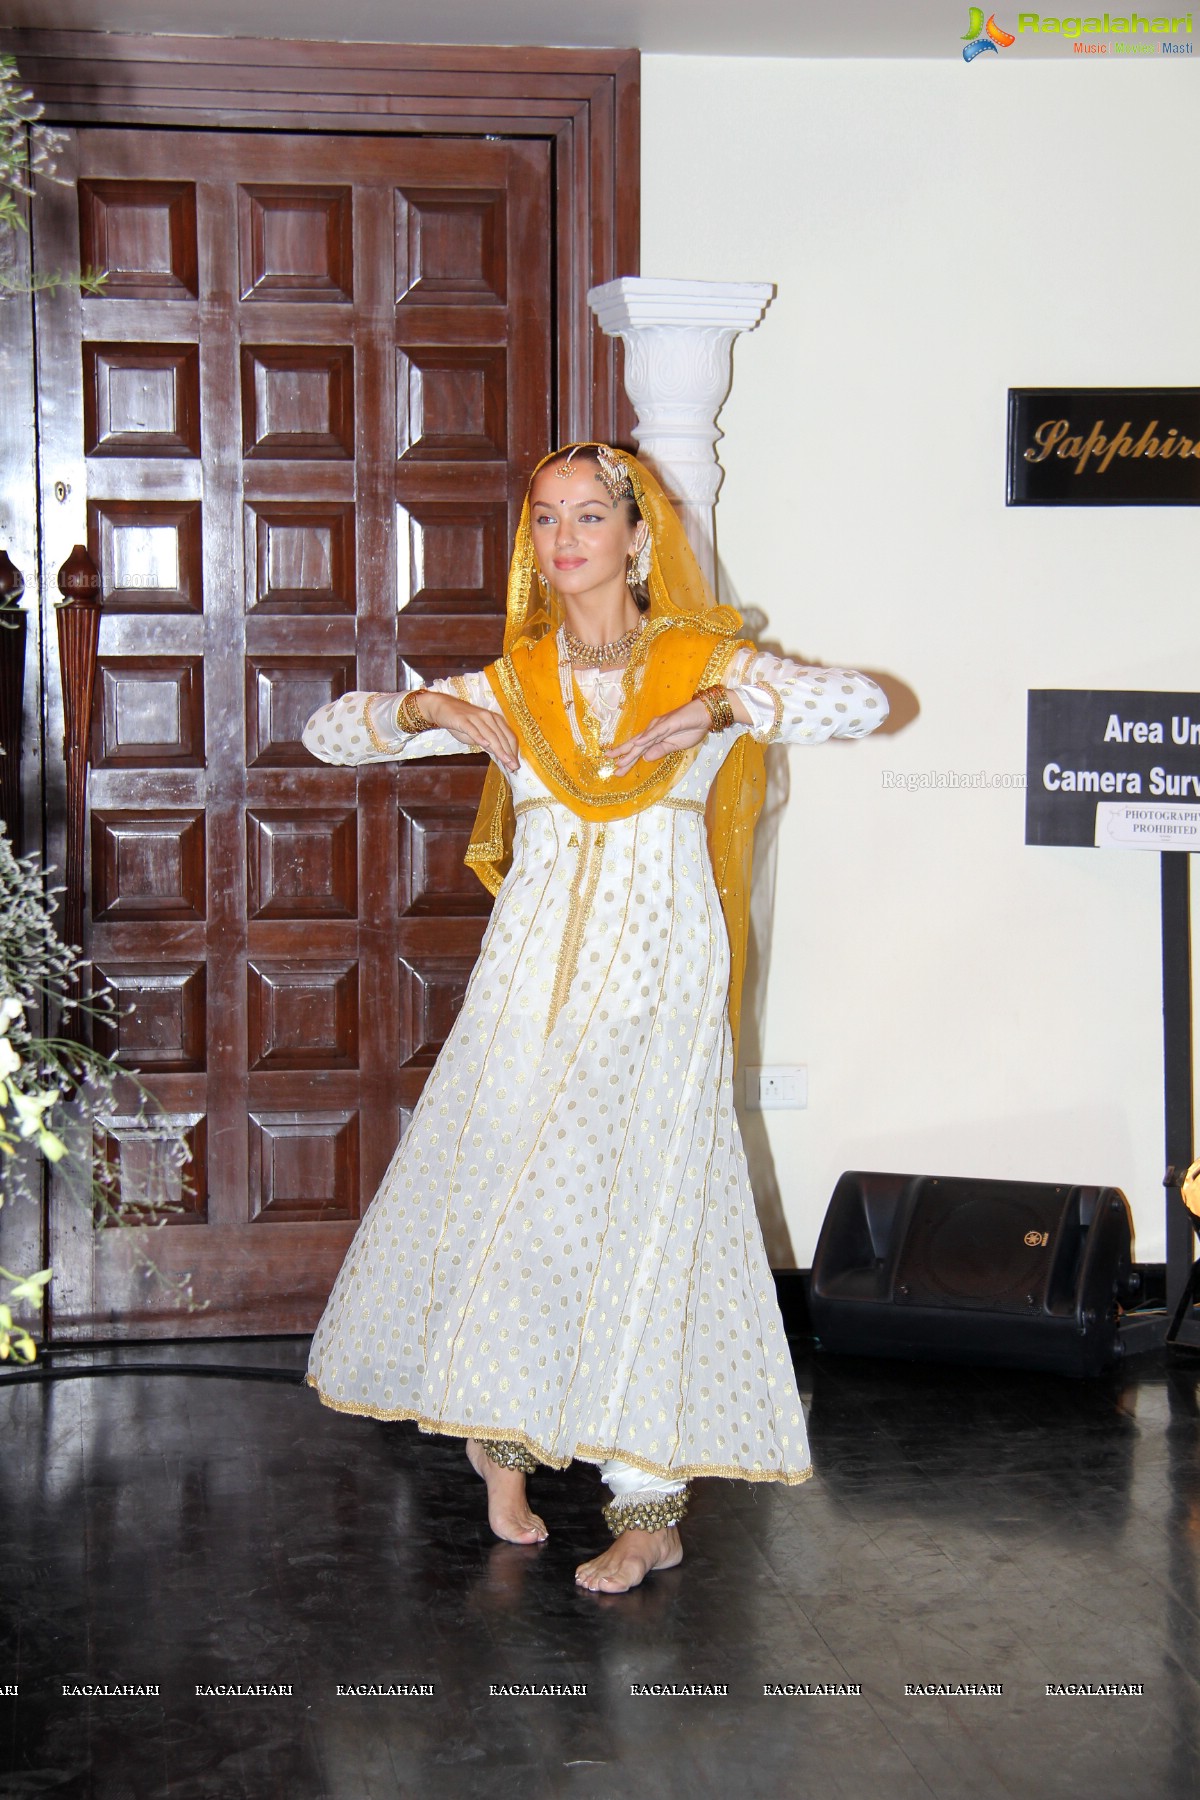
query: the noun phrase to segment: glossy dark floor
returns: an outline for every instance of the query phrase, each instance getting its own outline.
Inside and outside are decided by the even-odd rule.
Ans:
[[[446,1797],[820,1796],[820,1800],[1180,1799],[1200,1793],[1200,1358],[1156,1352],[1099,1381],[816,1357],[798,1355],[818,1476],[796,1490],[700,1483],[684,1533],[686,1562],[627,1597],[598,1598],[573,1587],[574,1563],[603,1546],[598,1475],[587,1466],[534,1478],[530,1490],[553,1535],[540,1551],[500,1545],[487,1533],[483,1490],[454,1442],[327,1411],[300,1386],[186,1376],[77,1379],[0,1390],[6,1681],[20,1693],[0,1700],[0,1793],[122,1800],[440,1800]],[[305,1346],[287,1341],[149,1352],[298,1369]],[[861,1683],[859,1696],[764,1697],[764,1683]],[[433,1697],[339,1697],[339,1684],[433,1683]],[[728,1684],[727,1697],[634,1697],[635,1683]],[[586,1683],[586,1697],[502,1697],[494,1684]],[[1046,1695],[1050,1683],[1142,1683],[1142,1695]],[[905,1683],[1003,1684],[1002,1695],[905,1695]],[[62,1690],[84,1684],[158,1684],[158,1697],[82,1697]],[[198,1685],[291,1685],[291,1696],[200,1697]]]

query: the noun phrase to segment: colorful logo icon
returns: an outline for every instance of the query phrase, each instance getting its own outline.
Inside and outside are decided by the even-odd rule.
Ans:
[[[980,53],[1011,47],[1015,41],[1015,37],[1001,28],[997,23],[994,14],[988,17],[985,24],[983,8],[972,5],[969,9],[969,30],[963,37],[963,59],[969,65]]]

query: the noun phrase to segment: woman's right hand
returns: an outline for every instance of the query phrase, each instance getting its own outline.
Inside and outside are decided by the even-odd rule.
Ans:
[[[421,711],[435,727],[448,731],[455,739],[474,750],[481,750],[490,755],[506,770],[513,773],[519,766],[518,742],[503,714],[482,708],[449,694],[421,690],[418,703]]]

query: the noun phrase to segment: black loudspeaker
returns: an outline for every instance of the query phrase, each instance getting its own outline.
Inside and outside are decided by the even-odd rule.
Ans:
[[[1023,1367],[1080,1376],[1095,1375],[1119,1358],[1119,1310],[1134,1297],[1131,1218],[1125,1196],[1115,1188],[852,1171],[841,1175],[827,1209],[811,1268],[810,1311],[818,1349],[835,1352]]]

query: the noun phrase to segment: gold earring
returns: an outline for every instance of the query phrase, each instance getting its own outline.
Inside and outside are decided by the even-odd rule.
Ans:
[[[543,596],[549,594],[549,584],[547,579],[543,573],[539,569],[537,576]]]
[[[635,552],[631,552],[629,558],[630,573],[629,580],[635,585],[645,584],[650,572],[652,559],[652,545],[649,529],[640,548]]]

